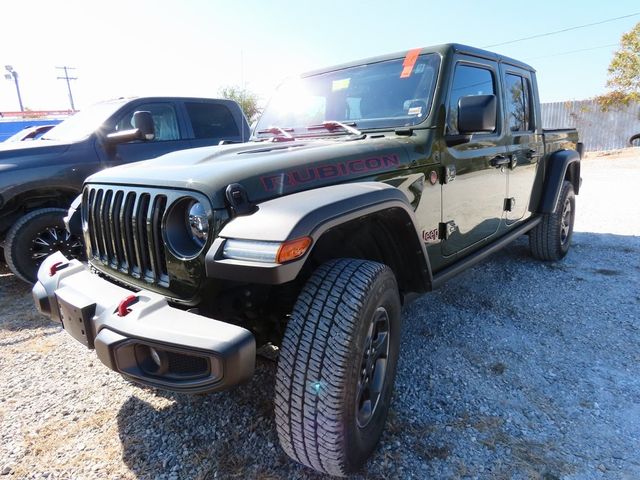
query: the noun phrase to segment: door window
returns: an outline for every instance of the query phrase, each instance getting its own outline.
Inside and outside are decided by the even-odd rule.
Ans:
[[[507,74],[505,78],[505,82],[507,101],[506,107],[508,116],[508,123],[509,127],[512,132],[527,131],[533,131],[531,117],[531,106],[529,80],[521,76],[513,74]]]
[[[238,127],[231,112],[226,106],[221,104],[187,102],[185,104],[191,123],[195,138],[202,139],[232,137],[240,135]]]
[[[458,103],[460,98],[466,96],[495,94],[495,80],[493,72],[489,69],[470,65],[458,64],[455,70],[453,82],[450,95],[448,113],[448,130],[450,134],[458,134]]]
[[[119,120],[115,127],[115,131],[129,130],[135,128],[133,124],[133,114],[137,111],[149,111],[153,118],[155,130],[155,136],[153,141],[168,141],[180,139],[177,116],[173,105],[165,103],[158,103],[156,104],[143,104],[128,112]]]

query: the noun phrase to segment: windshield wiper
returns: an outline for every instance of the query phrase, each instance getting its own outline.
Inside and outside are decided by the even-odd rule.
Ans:
[[[295,140],[294,136],[288,132],[293,132],[293,128],[284,128],[277,126],[272,126],[268,128],[257,132],[259,134],[263,134],[270,133],[275,136],[271,140],[277,142],[284,141],[291,141]]]
[[[323,124],[316,125],[312,125],[307,127],[308,130],[326,129],[332,132],[338,128],[340,128],[349,133],[353,135],[364,135],[361,131],[355,128],[356,124],[357,123],[353,122],[345,123],[333,120],[327,120],[321,123]]]

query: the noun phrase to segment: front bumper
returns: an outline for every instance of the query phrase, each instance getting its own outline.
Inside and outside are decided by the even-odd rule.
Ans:
[[[48,257],[41,266],[32,292],[36,306],[40,312],[63,324],[66,331],[89,348],[95,348],[98,357],[106,366],[132,380],[142,384],[179,392],[197,393],[223,390],[249,379],[253,374],[255,363],[255,339],[247,329],[171,307],[163,296],[142,289],[126,308],[119,307],[124,299],[133,295],[131,291],[111,283],[90,272],[87,266],[76,260],[68,260],[59,252]]]

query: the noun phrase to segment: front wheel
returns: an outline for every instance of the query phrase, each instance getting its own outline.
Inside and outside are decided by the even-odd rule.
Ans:
[[[5,259],[12,272],[18,277],[27,282],[32,283],[36,281],[38,268],[47,256],[57,251],[61,251],[67,258],[83,258],[83,245],[81,239],[66,231],[63,219],[68,211],[58,208],[43,208],[28,213],[21,218],[12,226],[7,235],[5,243]]]
[[[575,217],[575,195],[572,184],[568,181],[564,181],[555,211],[552,213],[544,214],[540,223],[532,229],[529,237],[530,249],[534,257],[541,260],[547,260],[556,261],[562,259],[567,253],[569,249],[572,236]]]
[[[323,265],[312,275],[298,297],[281,346],[276,379],[275,415],[278,434],[283,449],[293,459],[323,473],[342,476],[358,470],[374,450],[382,433],[390,403],[397,364],[401,324],[401,308],[397,283],[391,268],[375,262],[341,258]]]

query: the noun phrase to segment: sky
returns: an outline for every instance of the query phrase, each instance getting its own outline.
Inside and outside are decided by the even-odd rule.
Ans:
[[[66,83],[55,78],[60,75],[57,66],[75,67],[71,86],[77,109],[108,98],[139,95],[167,95],[216,97],[223,86],[244,86],[265,101],[284,78],[303,72],[368,57],[452,41],[481,47],[636,13],[632,17],[552,35],[488,48],[528,63],[537,69],[541,98],[544,102],[587,99],[604,92],[609,62],[622,34],[640,21],[640,5],[637,0],[596,1],[544,0],[533,2],[459,0],[455,3],[429,1],[287,0],[183,0],[179,1],[73,0],[2,0],[0,7],[0,69],[9,64],[17,71],[24,106],[33,110],[70,108]],[[0,111],[19,111],[14,82],[5,79],[0,76]]]

